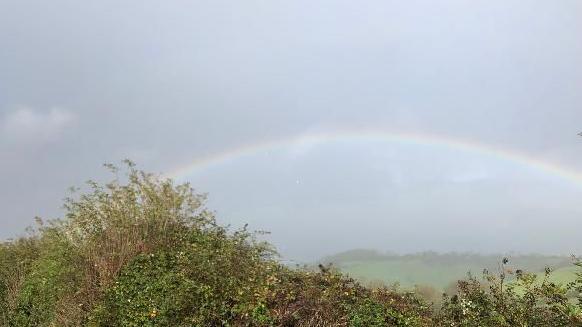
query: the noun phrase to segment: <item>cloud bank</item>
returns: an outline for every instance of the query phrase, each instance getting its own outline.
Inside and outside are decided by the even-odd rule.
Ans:
[[[60,108],[53,108],[47,111],[35,110],[28,107],[21,107],[3,116],[0,122],[1,131],[4,139],[10,143],[42,143],[54,141],[61,137],[63,133],[77,121],[77,116],[71,112]]]

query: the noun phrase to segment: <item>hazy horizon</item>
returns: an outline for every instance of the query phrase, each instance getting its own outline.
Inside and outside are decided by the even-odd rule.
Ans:
[[[0,240],[21,235],[36,215],[49,219],[63,215],[60,207],[69,187],[83,184],[84,180],[109,178],[101,164],[129,158],[146,171],[170,174],[179,182],[190,182],[197,191],[209,194],[208,208],[216,211],[218,222],[272,232],[268,237],[287,259],[311,260],[354,248],[411,253],[428,250],[446,252],[582,254],[582,136],[582,47],[582,2],[574,0],[546,1],[359,1],[281,2],[224,0],[183,2],[136,1],[87,3],[69,0],[0,0]]]

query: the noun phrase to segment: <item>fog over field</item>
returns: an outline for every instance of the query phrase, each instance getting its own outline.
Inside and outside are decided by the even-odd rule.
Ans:
[[[582,136],[582,43],[582,2],[577,0],[365,1],[146,1],[0,0],[0,239],[20,236],[35,216],[59,217],[67,188],[94,177],[108,178],[101,164],[131,158],[141,169],[162,173],[208,194],[208,207],[216,211],[219,222],[272,232],[268,237],[288,260],[307,261],[349,249],[366,248],[403,253],[431,250],[436,251],[567,254],[582,253]]]

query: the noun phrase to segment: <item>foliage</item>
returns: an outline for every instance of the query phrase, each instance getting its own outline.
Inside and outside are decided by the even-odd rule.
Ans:
[[[199,325],[203,326],[225,324],[248,316],[261,304],[254,295],[263,287],[267,269],[272,264],[269,260],[271,253],[270,249],[259,244],[252,243],[249,239],[250,235],[243,230],[229,237],[220,226],[202,232],[194,230],[186,234],[182,244],[173,248],[166,248],[154,253],[139,255],[126,266],[122,270],[114,285],[108,290],[102,303],[95,310],[91,319],[91,325],[145,326],[150,325],[183,326]],[[254,318],[261,319],[255,314]]]
[[[0,326],[8,325],[9,317],[9,313],[13,311],[16,306],[19,297],[26,277],[30,273],[33,263],[38,257],[39,248],[37,238],[30,237],[0,244]]]
[[[578,293],[578,299],[579,307],[582,307],[582,265],[582,261],[579,261],[574,264],[578,267],[581,268],[579,272],[577,273],[577,277],[576,281],[573,286],[574,290]]]
[[[576,283],[566,285],[556,284],[550,280],[551,271],[548,267],[542,280],[538,282],[538,275],[525,273],[520,270],[515,271],[506,269],[507,259],[504,259],[497,275],[485,271],[481,282],[471,275],[467,280],[459,281],[458,285],[459,293],[450,297],[445,295],[439,318],[441,324],[451,326],[582,326],[582,302],[577,305],[568,299],[567,295],[568,291],[574,290]],[[512,283],[507,283],[508,275],[515,275],[517,280]]]
[[[174,186],[171,180],[161,180],[152,175],[136,170],[131,162],[127,162],[128,168],[125,184],[117,178],[108,184],[102,185],[92,181],[88,182],[89,190],[77,197],[67,198],[65,204],[66,214],[64,219],[51,221],[46,224],[39,222],[39,228],[32,237],[5,244],[1,261],[23,261],[17,274],[3,268],[2,277],[7,276],[1,284],[17,285],[11,296],[4,301],[7,307],[4,320],[13,325],[44,325],[77,326],[81,324],[110,287],[123,267],[137,255],[180,244],[184,234],[190,230],[199,230],[216,225],[212,216],[202,209],[203,196],[194,194],[188,184]],[[12,253],[25,252],[26,244],[34,244],[36,256],[31,255],[12,260]],[[108,166],[116,175],[118,170],[112,166]]]
[[[553,282],[548,271],[542,281],[536,281],[536,276],[517,271],[508,273],[504,261],[498,275],[486,274],[483,282],[471,277],[458,283],[456,294],[442,298],[437,309],[412,293],[382,286],[369,288],[328,265],[321,265],[317,270],[305,268],[292,269],[279,263],[276,254],[269,244],[261,242],[245,228],[233,231],[217,224],[213,214],[204,208],[204,196],[195,194],[188,184],[175,185],[172,181],[138,171],[127,161],[127,174],[104,185],[90,181],[86,192],[65,201],[65,218],[43,223],[30,236],[0,244],[0,326],[394,326],[578,326],[581,322],[582,275],[574,282],[564,285]],[[435,299],[435,289],[417,286],[416,292]],[[114,166],[108,166],[116,176],[120,173]],[[577,304],[568,295],[580,298]],[[508,283],[510,274],[516,282]]]

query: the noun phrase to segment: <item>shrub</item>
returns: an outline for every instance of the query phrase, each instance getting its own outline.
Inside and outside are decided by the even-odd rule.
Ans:
[[[39,250],[38,241],[34,236],[0,244],[0,326],[8,325],[11,312],[15,309],[25,278],[29,274],[33,262],[37,259]]]
[[[582,313],[580,304],[577,306],[568,299],[567,295],[568,291],[574,288],[574,284],[560,285],[550,281],[551,269],[546,269],[545,275],[539,283],[535,274],[528,274],[518,270],[514,272],[505,268],[507,262],[505,258],[500,266],[501,270],[497,276],[485,271],[482,282],[471,276],[466,280],[458,282],[458,294],[451,296],[445,295],[443,306],[440,311],[438,320],[440,324],[452,326],[582,326]],[[515,275],[516,280],[512,283],[507,283],[508,274]]]
[[[123,268],[115,283],[107,292],[103,302],[95,311],[91,320],[91,325],[108,326],[112,325],[133,326],[157,325],[172,326],[187,326],[198,325],[202,326],[219,325],[234,321],[265,321],[265,308],[261,306],[260,299],[257,295],[266,284],[265,274],[271,264],[267,259],[270,255],[270,250],[247,240],[248,234],[241,231],[230,237],[223,230],[217,227],[204,233],[193,232],[185,243],[178,247],[138,256]]]
[[[162,180],[152,175],[136,170],[131,162],[127,162],[128,168],[124,183],[118,179],[104,185],[88,181],[89,191],[77,197],[69,197],[65,203],[66,214],[64,219],[51,221],[40,227],[36,235],[3,245],[0,260],[2,293],[9,293],[2,302],[4,321],[19,326],[38,325],[79,326],[85,322],[89,314],[118,276],[120,271],[136,256],[179,245],[186,233],[191,230],[199,230],[216,225],[213,216],[202,208],[204,196],[195,194],[187,184],[175,186],[171,180]],[[35,244],[36,255],[24,255],[20,253],[31,247],[26,244]],[[18,269],[9,268],[16,262]],[[116,173],[116,167],[107,166]]]

